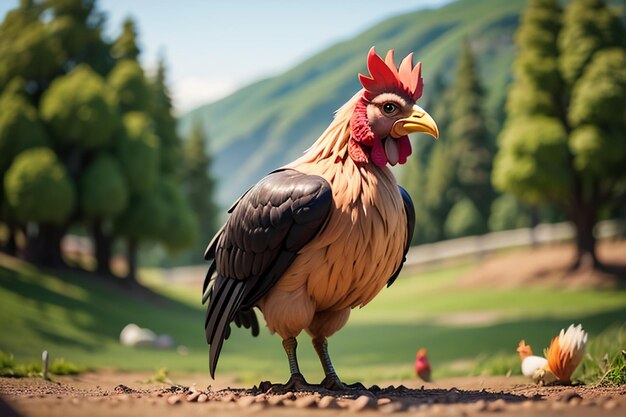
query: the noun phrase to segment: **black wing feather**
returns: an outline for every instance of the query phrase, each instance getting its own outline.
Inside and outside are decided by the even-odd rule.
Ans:
[[[406,260],[406,256],[408,252],[412,238],[415,226],[415,211],[413,203],[411,198],[407,191],[400,186],[398,186],[401,195],[403,200],[404,206],[405,211],[407,219],[407,239],[405,245],[405,250],[403,255],[403,259],[399,267],[394,273],[387,283],[387,287],[391,286],[395,281],[399,274]]]
[[[230,335],[230,322],[234,321],[237,326],[249,328],[255,337],[259,332],[259,324],[253,309],[256,304],[275,284],[291,264],[299,251],[319,233],[326,221],[332,205],[332,191],[327,181],[319,176],[306,175],[290,168],[273,172],[245,193],[230,209],[230,218],[207,247],[204,258],[213,259],[203,285],[203,302],[209,300],[205,321],[206,339],[210,346],[210,372],[213,377],[224,340]]]

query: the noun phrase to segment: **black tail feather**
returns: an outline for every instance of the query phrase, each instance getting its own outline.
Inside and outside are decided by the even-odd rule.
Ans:
[[[235,279],[221,279],[219,277],[213,289],[213,294],[210,301],[205,322],[206,338],[210,346],[209,367],[211,376],[214,377],[217,364],[224,340],[230,335],[230,324],[240,307],[243,299],[244,291],[245,286],[243,282]]]

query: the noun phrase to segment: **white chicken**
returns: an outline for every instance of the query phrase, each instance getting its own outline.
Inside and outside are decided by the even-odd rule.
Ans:
[[[544,351],[544,357],[534,355],[531,346],[526,344],[524,340],[520,341],[517,351],[519,353],[521,362],[521,368],[523,375],[530,377],[537,383],[544,385],[559,384],[567,384],[571,383],[571,375],[582,360],[587,342],[588,336],[580,324],[575,327],[572,323],[567,330],[561,329],[560,334],[552,340],[549,348]]]

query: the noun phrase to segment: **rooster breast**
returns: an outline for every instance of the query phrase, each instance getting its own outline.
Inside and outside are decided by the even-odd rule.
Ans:
[[[349,159],[343,163],[332,163],[327,160],[295,167],[304,173],[319,175],[328,181],[332,188],[333,203],[327,224],[313,240],[300,251],[299,255],[276,285],[279,290],[293,291],[303,287],[313,302],[315,311],[338,310],[365,305],[374,298],[400,266],[403,259],[407,237],[407,219],[402,198],[394,178],[389,170],[372,165],[358,166]]]

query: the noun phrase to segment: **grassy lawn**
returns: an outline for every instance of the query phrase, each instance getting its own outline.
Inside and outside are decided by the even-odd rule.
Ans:
[[[390,288],[385,290],[367,307],[354,311],[348,326],[330,339],[330,350],[339,374],[349,381],[358,379],[373,382],[388,378],[411,378],[414,355],[419,347],[427,347],[436,377],[454,373],[469,374],[480,361],[498,369],[513,366],[515,349],[519,340],[524,337],[539,353],[560,329],[572,323],[582,323],[592,339],[607,329],[624,324],[626,315],[626,291],[579,290],[575,291],[534,288],[521,290],[457,289],[453,283],[472,265],[466,265],[402,277]],[[78,275],[66,274],[63,279],[2,256],[0,260],[0,320],[2,332],[0,350],[11,353],[19,360],[36,360],[46,348],[54,358],[62,357],[81,366],[155,370],[164,367],[172,371],[207,371],[209,351],[205,345],[203,329],[203,309],[199,304],[200,290],[167,286],[156,271],[145,272],[146,282],[161,297],[137,298],[121,291],[114,285]],[[222,352],[218,372],[236,372],[241,381],[255,383],[262,379],[287,379],[287,365],[279,338],[262,329],[260,338],[254,339],[246,331],[235,328]],[[187,347],[189,352],[185,356],[173,351],[125,348],[118,343],[119,331],[130,322],[172,335],[176,342]],[[303,334],[300,339],[299,354],[302,370],[311,381],[321,380],[323,375],[307,336]]]

